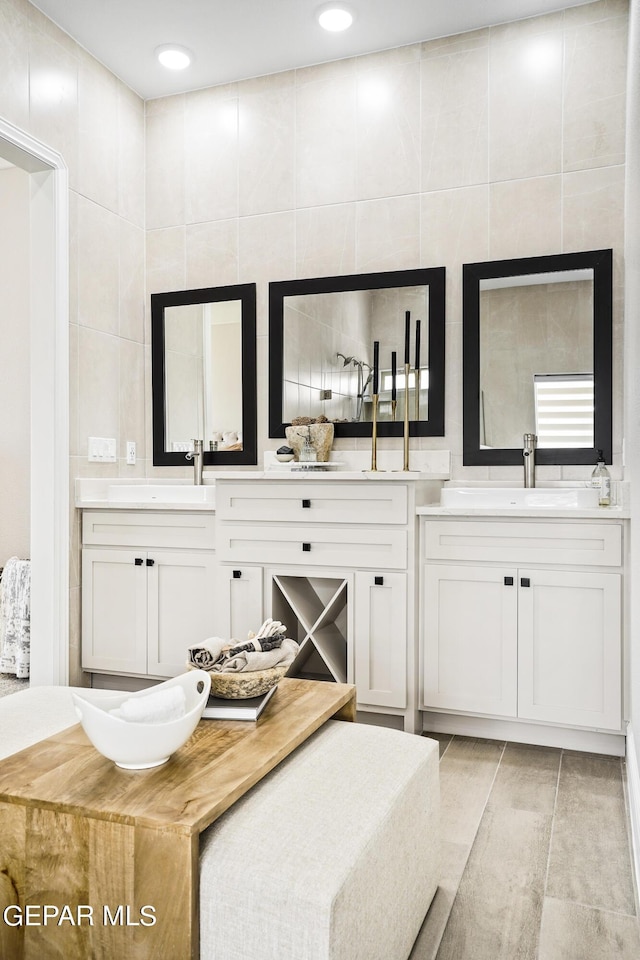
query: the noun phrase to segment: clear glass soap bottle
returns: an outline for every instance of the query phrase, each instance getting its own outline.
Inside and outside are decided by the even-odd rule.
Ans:
[[[592,486],[599,490],[599,506],[609,506],[611,502],[611,477],[605,463],[602,450],[598,450],[598,462],[592,473],[591,478]]]

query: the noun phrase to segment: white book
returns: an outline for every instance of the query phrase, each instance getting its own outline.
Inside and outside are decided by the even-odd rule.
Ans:
[[[255,697],[243,699],[228,699],[210,695],[202,715],[202,719],[217,719],[224,720],[228,719],[257,721],[269,701],[277,689],[277,683],[265,693]]]

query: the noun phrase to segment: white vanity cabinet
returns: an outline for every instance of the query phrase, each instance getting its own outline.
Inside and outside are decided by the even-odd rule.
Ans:
[[[621,642],[622,572],[622,525],[614,521],[439,519],[422,517],[422,704],[426,710],[440,710],[620,733],[622,720]]]
[[[356,683],[358,704],[365,709],[399,712],[416,709],[415,676],[414,560],[416,527],[414,491],[410,482],[354,481],[305,477],[298,479],[247,481],[217,479],[216,510],[220,608],[228,610],[230,635],[243,638],[247,627],[259,625],[262,613],[283,621],[307,658],[309,674]]]
[[[187,647],[217,633],[215,597],[216,568],[214,518],[212,513],[108,511],[84,511],[83,518],[82,578],[82,668],[91,672],[159,678],[175,676],[185,670]]]

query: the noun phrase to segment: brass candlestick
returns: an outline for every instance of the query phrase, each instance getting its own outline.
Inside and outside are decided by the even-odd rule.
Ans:
[[[392,417],[392,422],[396,422],[396,418],[397,400],[395,399],[391,401]]]
[[[372,395],[372,452],[371,471],[377,471],[377,421],[378,397],[378,393]]]
[[[404,439],[404,455],[403,470],[409,471],[409,384],[410,364],[405,361],[405,392],[404,415],[403,433]]]
[[[417,422],[420,418],[419,414],[420,402],[420,368],[416,367],[414,374],[415,404],[415,419]]]

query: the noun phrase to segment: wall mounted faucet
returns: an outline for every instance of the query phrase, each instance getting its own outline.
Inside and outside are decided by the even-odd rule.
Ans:
[[[536,434],[526,433],[523,436],[524,481],[524,488],[535,487],[535,447],[537,440]]]
[[[203,485],[203,441],[195,439],[193,441],[193,451],[188,452],[186,455],[186,460],[193,460],[194,470],[194,485]]]

